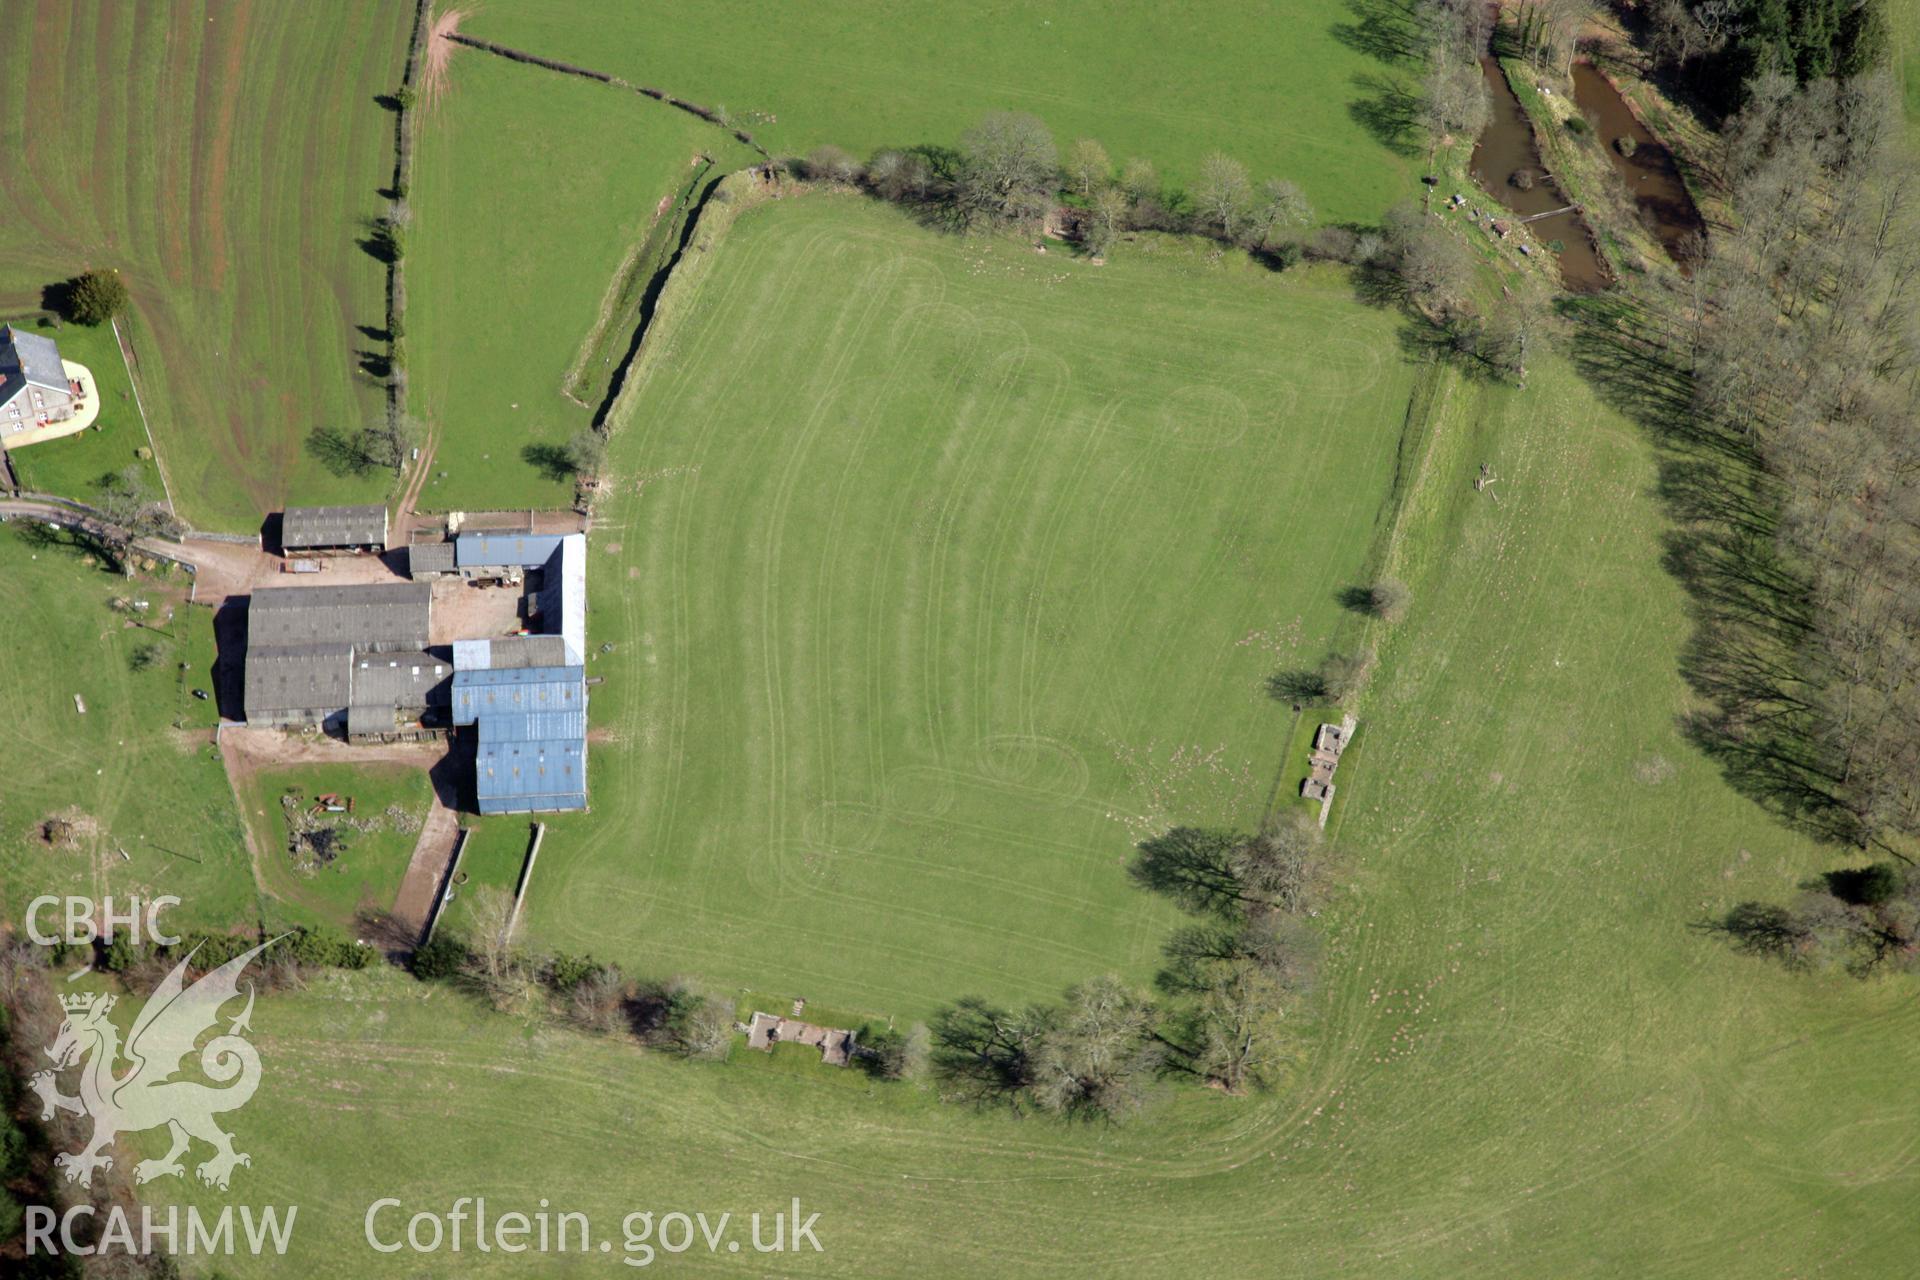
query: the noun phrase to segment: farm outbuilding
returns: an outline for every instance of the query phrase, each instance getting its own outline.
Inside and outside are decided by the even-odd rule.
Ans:
[[[423,652],[396,652],[356,653],[352,660],[348,721],[348,739],[386,738],[409,733],[427,710],[448,707],[453,670],[450,658]]]
[[[297,586],[255,589],[248,602],[248,648],[338,641],[351,643],[364,650],[425,649],[428,641],[432,589],[427,584],[385,583],[358,585]]]
[[[250,647],[245,658],[245,711],[248,724],[329,726],[340,720],[351,699],[350,689],[353,648],[350,643],[332,643]]]
[[[453,574],[456,569],[456,548],[453,542],[443,539],[416,541],[407,546],[407,569],[409,577],[417,581],[443,577]]]
[[[452,645],[455,664],[461,670],[501,669],[535,667],[560,667],[569,665],[565,639],[558,635],[520,635],[484,640],[457,640]]]
[[[435,700],[428,694],[451,677],[451,660],[426,654],[430,624],[431,588],[423,583],[260,588],[248,600],[244,703],[247,723],[273,726],[348,727],[350,707],[361,707],[364,715],[378,705],[395,724],[418,716]]]
[[[474,726],[476,737],[476,796],[481,814],[583,809],[586,805],[586,693],[584,667],[459,668],[454,675],[452,717],[455,726]]]
[[[282,519],[281,544],[283,550],[324,553],[378,552],[385,550],[388,534],[388,513],[383,505],[348,505],[287,508]]]
[[[540,567],[548,561],[567,537],[580,535],[462,532],[455,540],[458,566],[464,576],[493,576],[505,569]]]

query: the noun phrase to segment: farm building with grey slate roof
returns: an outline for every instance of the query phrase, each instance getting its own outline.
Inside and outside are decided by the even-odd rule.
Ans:
[[[352,705],[385,705],[394,721],[422,712],[430,703],[427,693],[451,675],[451,660],[425,655],[430,626],[431,588],[424,584],[399,583],[346,586],[264,588],[254,591],[248,602],[244,705],[248,723],[285,726],[340,726]],[[423,659],[427,670],[442,668],[424,685],[414,670]]]
[[[326,552],[380,551],[385,549],[388,535],[387,509],[381,505],[289,507],[282,517],[281,546],[288,551]]]
[[[430,579],[454,573],[456,567],[455,546],[453,542],[442,539],[412,542],[407,549],[407,568],[409,576],[416,580]]]
[[[385,583],[364,585],[298,586],[257,589],[250,598],[248,610],[248,646],[274,646],[345,640],[363,649],[424,649],[428,643],[431,586],[413,583]]]

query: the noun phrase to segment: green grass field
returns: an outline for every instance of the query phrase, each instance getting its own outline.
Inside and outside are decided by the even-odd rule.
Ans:
[[[1172,917],[1121,873],[1134,841],[1172,821],[1254,825],[1281,779],[1292,713],[1266,696],[1262,681],[1280,665],[1313,665],[1343,617],[1335,596],[1357,581],[1388,491],[1414,371],[1397,353],[1392,316],[1356,306],[1344,274],[1278,275],[1175,245],[1096,268],[1010,242],[941,238],[877,203],[825,196],[755,208],[698,257],[709,276],[662,333],[614,443],[613,487],[590,543],[595,657],[593,788],[594,815],[554,822],[529,910],[532,935],[556,947],[855,1008],[920,1016],[954,995],[1042,996],[1109,967],[1146,979]]]
[[[752,155],[714,127],[638,95],[463,49],[452,58],[446,91],[425,114],[418,144],[408,265],[411,407],[441,439],[418,505],[423,510],[565,507],[572,501],[572,479],[547,474],[528,448],[556,450],[593,419],[592,409],[562,395],[566,377],[624,260],[646,235],[661,197],[679,193],[697,151],[717,154],[723,171],[744,165]],[[627,325],[617,345],[624,353],[632,328]]]
[[[242,798],[263,852],[260,873],[265,887],[289,922],[327,925],[351,932],[361,909],[384,912],[392,908],[431,798],[427,775],[420,769],[392,764],[302,766],[263,771],[252,776]],[[326,867],[299,866],[287,848],[290,821],[280,796],[290,792],[300,798],[300,809],[305,812],[319,795],[333,793],[354,798],[353,820],[374,823],[375,829],[363,831],[340,827],[346,850]],[[397,806],[412,822],[394,822],[386,811]],[[340,817],[329,814],[324,821],[338,825]]]
[[[381,412],[381,393],[358,375],[356,352],[377,346],[355,327],[384,325],[383,268],[356,244],[392,171],[392,118],[372,100],[398,83],[412,10],[400,4],[277,5],[209,3],[133,6],[107,1],[40,0],[11,7],[0,62],[0,105],[6,162],[0,165],[0,312],[38,306],[42,288],[91,267],[119,267],[134,296],[128,326],[147,410],[180,514],[203,527],[251,531],[263,511],[296,502],[377,501],[385,482],[332,477],[304,452],[304,438],[316,426],[355,426]]]
[[[96,491],[103,476],[117,475],[130,466],[138,468],[149,490],[158,498],[164,490],[155,463],[135,456],[147,443],[123,357],[110,328],[15,322],[20,329],[52,337],[59,345],[62,358],[86,366],[92,373],[102,396],[101,411],[94,427],[79,434],[14,450],[9,456],[23,488],[85,501]]]
[[[820,1218],[826,1257],[783,1263],[818,1274],[1026,1274],[1356,1277],[1881,1276],[1901,1273],[1913,1250],[1915,1007],[1906,983],[1788,974],[1693,927],[1740,897],[1777,897],[1828,861],[1732,792],[1674,728],[1687,696],[1674,667],[1687,628],[1680,591],[1663,571],[1654,449],[1551,353],[1540,354],[1524,392],[1446,379],[1388,564],[1414,588],[1411,617],[1385,639],[1338,825],[1351,882],[1330,913],[1327,976],[1290,1090],[1245,1101],[1185,1090],[1135,1122],[1112,1128],[1017,1120],[937,1104],[925,1090],[822,1077],[796,1056],[703,1067],[508,1019],[393,973],[344,975],[258,1010],[270,1080],[235,1127],[254,1156],[246,1197],[300,1205],[300,1275],[511,1275],[524,1258],[375,1255],[361,1243],[362,1217],[374,1196],[400,1196],[410,1212],[484,1192],[495,1212],[550,1203],[591,1213],[604,1237],[630,1209],[752,1212],[799,1198]],[[971,683],[1023,665],[1017,647],[999,661],[987,610],[935,652],[900,646],[941,610],[840,608],[854,593],[802,525],[768,531],[758,596],[779,643],[736,621],[743,659],[759,644],[799,701],[745,678],[730,716],[679,692],[681,668],[729,660],[699,622],[727,593],[690,583],[619,650],[675,700],[657,715],[626,714],[623,675],[602,692],[595,715],[636,740],[683,737],[687,767],[670,783],[676,809],[697,798],[706,720],[724,719],[742,739],[764,707],[781,710],[784,795],[803,795],[808,719],[861,721],[863,703],[812,660],[807,616],[880,617],[879,635],[844,659],[883,687],[907,674],[969,694],[943,710],[949,743],[994,703]],[[671,328],[673,354],[635,405],[686,385],[707,350],[778,351],[736,334],[792,238],[880,258],[912,244],[823,202],[752,219]],[[928,933],[926,964],[875,944],[859,947],[872,979],[829,980],[835,960],[816,888],[760,921],[760,939],[711,929],[706,957],[787,951],[823,1004],[858,1003],[916,980],[948,990],[980,984],[977,957],[935,968],[952,939]],[[807,415],[814,428],[773,499],[725,504],[742,529],[822,500],[843,540],[858,531],[864,471],[837,465],[819,482],[806,460],[845,458],[831,415]],[[711,453],[674,498],[666,477],[637,496],[618,538],[664,558],[660,579],[722,530],[694,501],[733,473]],[[1035,924],[1013,907],[989,962],[1015,990],[1051,984],[1075,918],[1069,904]],[[962,493],[1008,492],[986,449],[948,493],[953,598],[1006,580],[966,557]],[[633,882],[653,882],[668,851],[644,828],[602,848]],[[909,343],[928,342],[957,305],[990,317],[1022,293],[1004,280],[987,300],[954,284]],[[736,838],[715,838],[709,857],[735,864],[726,909],[775,871]],[[595,824],[625,812],[618,755],[601,753]],[[649,459],[675,428],[640,416],[620,455]],[[1122,662],[1105,714],[1161,696]],[[1120,893],[1118,854],[1069,883],[1083,898]],[[960,398],[921,428],[936,458],[948,423],[1002,420],[965,411]],[[885,759],[896,760],[930,704],[908,696]],[[918,550],[903,531],[872,575],[896,583]],[[851,274],[848,295],[890,308],[899,284]],[[935,867],[900,866],[889,883],[907,908]],[[920,241],[910,278],[929,291],[945,248]],[[543,1258],[542,1274],[595,1274],[608,1258]],[[741,1272],[741,1259],[693,1253],[681,1270]],[[1003,465],[1040,480],[1031,451],[1002,444]],[[1380,321],[1329,303],[1318,329]],[[1482,461],[1503,477],[1497,503],[1470,484]],[[859,782],[867,762],[843,745],[837,775]],[[224,1198],[171,1182],[163,1192],[216,1208]],[[1154,461],[1177,483],[1183,454],[1162,442]],[[978,910],[977,895],[947,891],[955,916]],[[797,562],[804,617],[782,588]],[[745,438],[741,454],[803,447]],[[1121,565],[1140,555],[1110,523]],[[236,1275],[278,1275],[285,1268],[239,1263]],[[910,512],[917,486],[897,485],[893,502]],[[876,909],[867,931],[902,927]]]
[[[461,933],[469,927],[468,913],[475,893],[482,888],[492,888],[511,896],[517,886],[529,842],[528,824],[525,819],[501,819],[478,823],[467,840],[451,896],[446,905],[438,927]]]
[[[984,112],[1028,110],[1049,122],[1064,149],[1076,136],[1098,137],[1115,157],[1146,156],[1174,183],[1192,182],[1206,153],[1217,148],[1238,156],[1261,176],[1282,176],[1298,182],[1327,219],[1373,221],[1412,182],[1414,161],[1383,145],[1361,121],[1362,104],[1380,103],[1388,69],[1358,48],[1370,38],[1361,17],[1341,6],[1299,1],[1171,7],[1131,0],[1103,0],[1055,10],[988,1],[795,4],[726,0],[703,6],[698,21],[680,21],[610,0],[501,0],[473,7],[463,31],[607,72],[727,109],[775,154],[801,154],[824,142],[863,154],[884,146],[949,145]]]
[[[210,740],[210,704],[191,699],[190,687],[206,687],[212,624],[207,610],[185,606],[185,575],[133,581],[83,562],[84,552],[42,526],[16,522],[0,527],[0,580],[8,585],[9,607],[0,617],[0,681],[14,701],[0,794],[0,896],[10,920],[22,920],[27,900],[43,892],[182,897],[178,920],[221,927],[254,919],[257,900],[230,787]],[[51,849],[37,836],[41,822],[76,809],[80,835],[73,848]],[[131,626],[109,603],[118,597],[149,599],[148,629]],[[129,659],[143,645],[158,646],[147,669],[133,672]]]
[[[523,928],[533,943],[619,960],[640,976],[692,973],[762,1009],[805,995],[817,1019],[918,1018],[958,995],[1036,999],[1107,968],[1144,983],[1175,916],[1126,881],[1132,842],[1175,821],[1250,823],[1296,784],[1306,724],[1264,695],[1264,677],[1365,637],[1381,651],[1332,817],[1344,882],[1321,919],[1329,951],[1282,1091],[1242,1100],[1182,1087],[1117,1127],[978,1113],[784,1049],[700,1066],[495,1011],[381,965],[261,999],[252,1018],[266,1078],[229,1126],[252,1159],[227,1194],[174,1178],[142,1189],[154,1203],[299,1205],[288,1258],[218,1260],[233,1277],[613,1275],[627,1212],[817,1210],[824,1257],[662,1257],[665,1270],[739,1274],[1385,1277],[1877,1277],[1905,1274],[1915,1251],[1920,1020],[1909,981],[1794,973],[1732,952],[1705,922],[1838,863],[1737,794],[1679,731],[1687,603],[1667,571],[1659,450],[1548,348],[1518,390],[1407,362],[1398,321],[1332,267],[1278,274],[1163,240],[1131,247],[1100,268],[1010,242],[939,237],[868,201],[813,195],[702,223],[622,406],[591,548],[594,812],[551,822]],[[719,7],[693,22],[568,23],[543,0],[501,1],[474,14],[468,29],[732,106],[778,111],[772,145],[946,140],[980,110],[1012,104],[1149,155],[1257,134],[1329,210],[1370,217],[1406,174],[1316,116],[1311,140],[1263,124],[1310,81],[1350,95],[1359,57],[1307,22],[1237,41],[1274,15],[978,12]],[[565,494],[520,457],[588,420],[558,390],[609,282],[707,128],[617,92],[463,52],[423,137],[410,262],[415,397],[449,454],[422,507],[555,502]],[[0,526],[0,678],[16,718],[0,780],[0,902],[14,921],[37,892],[181,894],[185,923],[329,919],[391,891],[398,840],[318,886],[250,867],[230,789],[202,734],[209,625],[172,578],[128,585],[55,536]],[[493,1211],[584,1210],[613,1256],[377,1255],[364,1245],[363,1215],[378,1196],[434,1211],[479,1194]],[[217,429],[184,455],[248,472],[205,500],[241,511],[306,462],[235,451]],[[288,784],[425,802],[419,777],[306,769],[256,780],[255,809]],[[481,821],[468,855],[469,885],[513,885],[527,833],[519,818]],[[1116,47],[1116,20],[1175,85],[1159,109],[1075,50]],[[1389,629],[1340,611],[1336,593],[1378,571],[1411,585],[1409,618]],[[176,610],[166,661],[136,673],[127,658],[151,637],[106,608],[131,593]],[[287,50],[344,20],[322,11],[253,21],[245,45]],[[349,80],[391,52],[384,13],[375,38],[335,41]],[[70,805],[89,823],[78,850],[48,850],[36,828]],[[63,9],[42,7],[27,42],[42,53],[72,44]],[[324,379],[259,363],[257,403]],[[49,162],[32,148],[0,187],[11,201]],[[271,235],[283,247],[328,221],[324,201]],[[27,263],[0,231],[0,282]],[[154,215],[127,192],[123,222]]]

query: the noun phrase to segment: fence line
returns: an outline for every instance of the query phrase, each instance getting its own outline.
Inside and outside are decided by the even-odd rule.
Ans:
[[[502,942],[511,940],[530,882],[546,828],[544,822],[534,822],[532,826],[531,843],[519,878],[511,911],[503,932]]]
[[[137,408],[154,462],[161,479],[168,513],[177,518],[178,514],[173,498],[164,460],[152,435],[139,386],[139,379],[135,366],[137,362],[133,354],[130,342],[121,331],[116,317],[111,317],[110,324],[128,373],[129,383],[133,390]]]

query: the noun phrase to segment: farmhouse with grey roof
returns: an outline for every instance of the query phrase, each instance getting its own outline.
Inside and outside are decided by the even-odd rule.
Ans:
[[[67,376],[55,340],[9,326],[0,330],[0,435],[72,418],[75,389]]]
[[[291,507],[283,514],[281,544],[286,551],[380,551],[385,549],[388,535],[387,509],[382,505]]]

